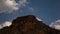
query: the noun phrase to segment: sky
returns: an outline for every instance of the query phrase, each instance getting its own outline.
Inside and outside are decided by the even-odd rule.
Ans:
[[[0,0],[0,24],[3,23],[8,22],[6,21],[11,21],[16,18],[21,16],[30,15],[34,15],[40,19],[43,20],[44,23],[48,25],[49,24],[55,21],[60,19],[60,0]]]

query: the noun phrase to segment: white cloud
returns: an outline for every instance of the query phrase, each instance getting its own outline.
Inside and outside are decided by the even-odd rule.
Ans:
[[[27,0],[19,0],[18,4],[15,0],[0,0],[0,13],[7,12],[11,13],[12,12],[15,10],[18,10],[20,6],[21,9],[21,6],[25,6],[25,5],[27,2]]]
[[[35,18],[39,21],[43,21],[37,17]]]
[[[29,7],[27,8],[31,11],[34,11],[34,8],[33,7]]]
[[[60,18],[59,20],[55,20],[57,21],[51,23],[49,26],[53,28],[58,29],[60,30]]]
[[[6,23],[0,24],[0,29],[2,29],[4,27],[8,26],[9,27],[12,23],[8,21],[4,22]]]

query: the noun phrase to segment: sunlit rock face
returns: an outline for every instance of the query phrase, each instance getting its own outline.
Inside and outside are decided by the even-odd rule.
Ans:
[[[60,34],[60,31],[55,29],[51,28],[43,23],[42,21],[38,21],[35,16],[32,15],[29,15],[20,17],[17,18],[12,21],[12,25],[8,27],[3,27],[5,28],[0,29],[0,34]]]

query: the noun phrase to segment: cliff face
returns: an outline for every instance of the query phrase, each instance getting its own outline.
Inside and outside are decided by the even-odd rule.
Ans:
[[[5,27],[1,29],[0,30],[0,34],[60,34],[60,31],[58,30],[54,30],[56,29],[51,28],[43,23],[42,21],[38,21],[35,16],[31,15],[27,15],[29,16],[25,16],[19,17],[12,21],[12,25],[9,27]]]

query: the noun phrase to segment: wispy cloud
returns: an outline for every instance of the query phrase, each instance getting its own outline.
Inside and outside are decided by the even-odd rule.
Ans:
[[[19,0],[18,3],[14,0],[0,0],[0,13],[6,12],[10,13],[17,10],[23,6],[27,6],[25,5],[27,2],[27,0]]]
[[[51,23],[49,26],[56,29],[60,29],[60,18],[59,20],[55,20],[57,21]]]
[[[8,26],[9,27],[12,23],[8,21],[5,22],[1,24],[0,25],[0,29],[2,29],[4,27]]]
[[[34,11],[34,8],[33,7],[29,7],[27,8],[31,11]]]
[[[39,21],[43,21],[37,17],[35,18]]]

